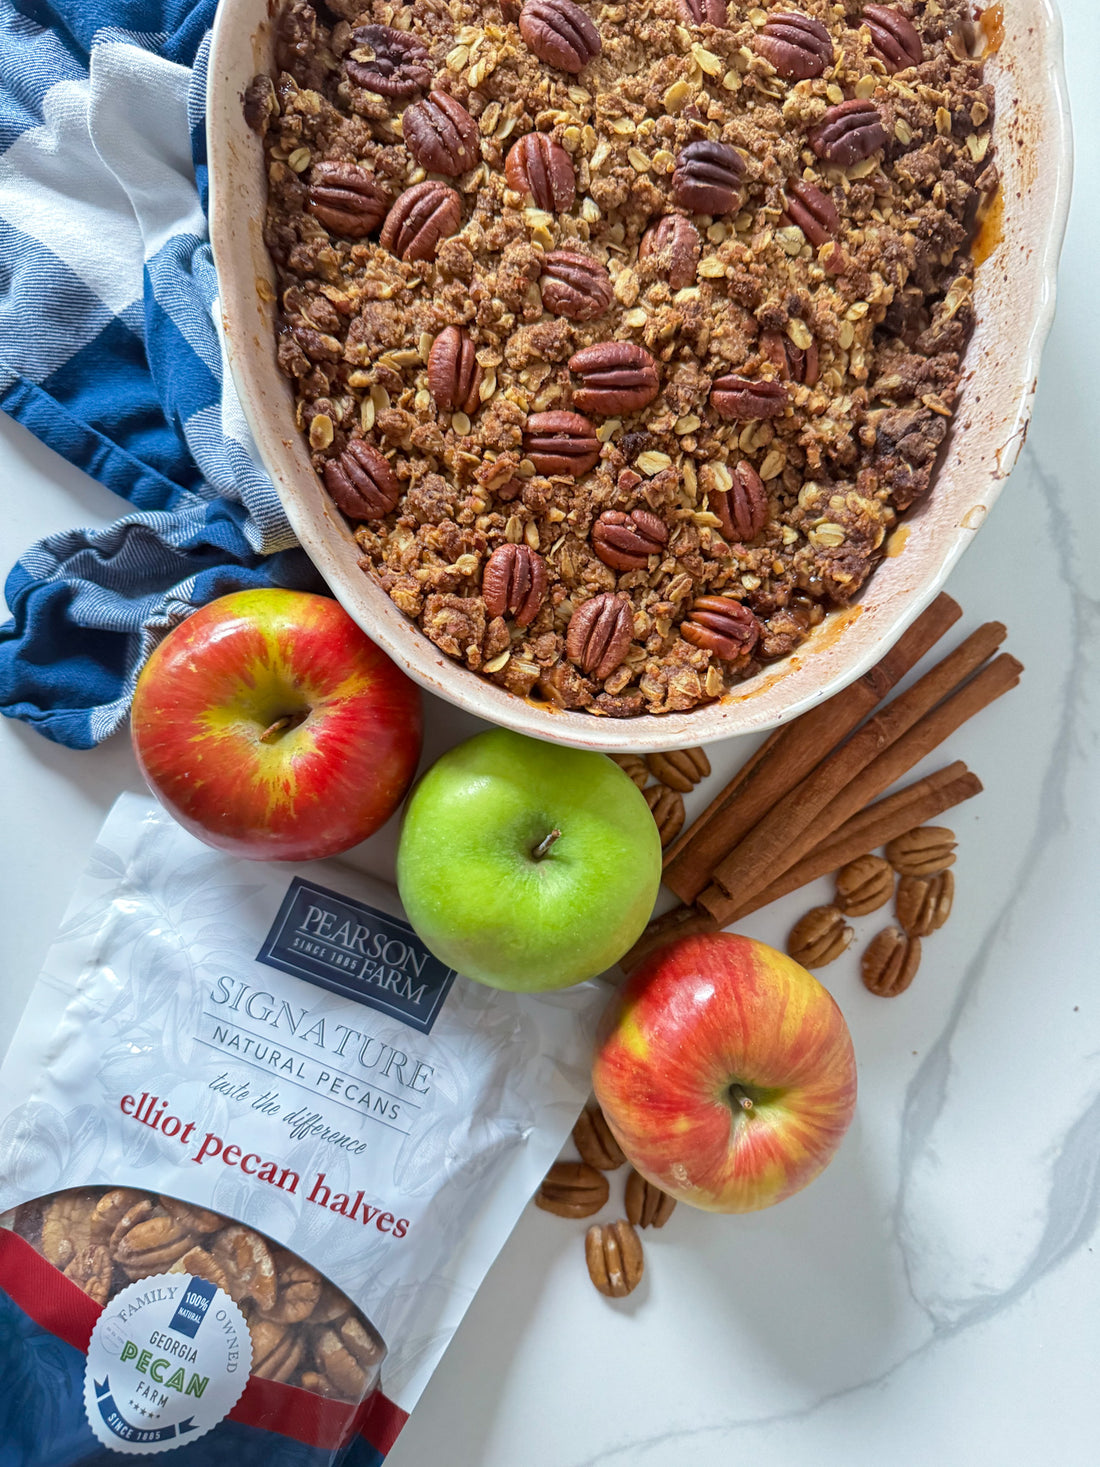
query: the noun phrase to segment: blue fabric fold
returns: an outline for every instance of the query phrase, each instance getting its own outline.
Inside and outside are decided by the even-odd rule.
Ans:
[[[75,529],[48,537],[23,554],[4,584],[11,620],[0,627],[0,711],[71,747],[90,748],[124,722],[139,669],[161,636],[198,606],[231,590],[261,585],[323,590],[316,571],[296,543],[272,484],[261,466],[229,373],[218,327],[217,285],[206,227],[205,96],[209,35],[217,0],[0,0],[0,407],[50,447],[131,504],[132,512],[106,530]]]

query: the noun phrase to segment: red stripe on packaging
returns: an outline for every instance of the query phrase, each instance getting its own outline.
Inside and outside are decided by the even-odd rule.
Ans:
[[[379,1391],[357,1406],[324,1399],[310,1391],[253,1376],[228,1419],[284,1435],[316,1448],[335,1450],[358,1433],[380,1452],[388,1452],[409,1415]],[[91,1334],[102,1309],[59,1270],[45,1260],[28,1242],[5,1228],[0,1228],[0,1288],[41,1328],[86,1355]]]

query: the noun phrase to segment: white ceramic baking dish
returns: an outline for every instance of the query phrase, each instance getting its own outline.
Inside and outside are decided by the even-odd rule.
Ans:
[[[511,695],[446,658],[357,566],[357,550],[350,529],[322,490],[294,422],[291,389],[277,368],[274,349],[273,269],[261,237],[265,183],[261,143],[244,122],[240,98],[250,79],[271,67],[270,0],[220,0],[209,65],[208,132],[211,190],[211,235],[220,284],[222,317],[231,367],[255,441],[296,533],[338,599],[376,642],[427,689],[483,718],[542,738],[608,751],[643,751],[697,744],[774,727],[839,691],[876,662],[942,587],[956,561],[974,538],[1018,458],[1028,427],[1040,357],[1054,310],[1057,263],[1069,204],[1072,145],[1063,69],[1061,25],[1051,0],[1008,0],[1002,46],[987,64],[997,95],[996,152],[1005,204],[999,241],[978,267],[976,285],[977,327],[966,358],[965,383],[952,432],[934,489],[893,534],[888,556],[870,579],[857,606],[828,616],[799,649],[719,701],[688,713],[618,720],[562,710]]]

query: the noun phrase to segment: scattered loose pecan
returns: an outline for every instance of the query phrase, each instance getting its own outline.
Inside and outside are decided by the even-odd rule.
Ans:
[[[693,213],[716,215],[728,214],[739,201],[741,184],[745,171],[745,163],[740,153],[730,145],[710,140],[699,140],[686,145],[679,153],[672,179],[673,197],[679,205]]]
[[[866,988],[875,995],[888,997],[897,996],[910,986],[919,966],[921,955],[920,938],[906,936],[896,927],[891,926],[878,933],[867,946],[861,958],[861,977]]]
[[[716,412],[723,418],[743,421],[763,419],[781,415],[785,412],[788,402],[788,389],[782,382],[770,380],[755,380],[732,374],[714,380],[709,400]]]
[[[849,167],[870,157],[878,150],[885,147],[888,136],[878,107],[872,101],[853,98],[829,108],[820,124],[810,130],[809,138],[812,149],[817,156],[842,168]]]
[[[441,173],[449,177],[457,177],[475,167],[480,160],[480,136],[477,122],[457,99],[442,91],[433,90],[428,97],[409,106],[403,114],[402,123],[403,140],[416,161],[427,171]]]
[[[627,514],[621,511],[604,511],[594,525],[591,534],[592,546],[600,560],[614,569],[623,572],[644,568],[650,555],[659,554],[667,543],[669,531],[664,522],[651,511],[636,509]]]
[[[819,353],[816,341],[811,340],[809,348],[798,348],[786,333],[765,332],[760,341],[765,354],[779,369],[781,379],[812,387],[819,379],[820,364]]]
[[[437,180],[426,180],[404,191],[391,206],[383,226],[380,239],[382,245],[405,262],[434,259],[440,242],[457,231],[461,221],[461,198],[455,190]]]
[[[360,238],[376,230],[384,219],[390,203],[389,195],[368,170],[353,162],[339,161],[318,161],[311,170],[308,207],[310,213],[332,233],[348,238]]]
[[[603,50],[598,30],[587,13],[571,0],[527,0],[519,16],[519,30],[528,48],[546,64],[576,75]]]
[[[643,795],[650,809],[657,827],[662,848],[666,847],[675,840],[683,826],[685,818],[685,813],[682,795],[678,792],[661,783],[656,783],[643,790]]]
[[[900,10],[877,4],[869,4],[864,7],[862,21],[870,31],[873,45],[883,60],[889,73],[893,73],[920,65],[923,59],[923,45],[920,35],[910,20]]]
[[[676,1206],[676,1200],[632,1168],[626,1183],[625,1194],[625,1208],[629,1222],[636,1227],[663,1227]]]
[[[326,488],[337,507],[350,519],[363,522],[383,518],[394,509],[401,495],[401,487],[389,463],[378,449],[360,439],[352,439],[338,458],[326,461],[323,472]]]
[[[488,615],[495,618],[511,615],[518,627],[524,628],[533,621],[545,597],[548,581],[546,569],[542,556],[525,544],[508,544],[497,547],[489,558],[483,573],[482,593]]]
[[[607,269],[592,257],[577,251],[550,251],[544,258],[540,285],[543,304],[546,310],[574,321],[589,321],[605,313],[613,300],[613,288]]]
[[[925,937],[940,929],[948,919],[953,905],[954,893],[954,875],[949,869],[929,876],[903,876],[899,879],[895,901],[895,909],[901,927],[910,937]]]
[[[482,370],[477,361],[474,343],[464,329],[454,325],[444,329],[436,338],[431,347],[427,367],[428,385],[439,411],[474,413],[480,404],[479,391],[482,379]]]
[[[586,1262],[592,1282],[601,1293],[609,1297],[624,1297],[632,1292],[640,1282],[644,1268],[643,1247],[631,1223],[623,1218],[611,1224],[595,1224],[589,1228],[585,1241]]]
[[[732,482],[729,490],[711,489],[708,494],[708,501],[711,511],[719,520],[723,536],[730,542],[750,542],[760,535],[769,520],[769,503],[766,488],[755,468],[746,460],[741,460],[729,470]]]
[[[681,18],[687,24],[701,25],[705,23],[717,27],[726,27],[728,23],[728,11],[727,0],[677,0],[677,8]]]
[[[623,771],[639,789],[644,789],[649,780],[649,769],[644,759],[636,754],[613,754],[609,756]]]
[[[848,915],[864,916],[880,908],[889,900],[894,888],[894,873],[888,862],[881,857],[869,854],[855,859],[836,873],[835,905]]]
[[[711,651],[722,660],[737,661],[748,656],[754,649],[760,633],[760,625],[753,613],[733,599],[720,596],[704,596],[695,600],[687,618],[681,625],[681,635],[692,644]]]
[[[601,446],[591,422],[581,414],[562,410],[530,414],[525,423],[523,440],[524,452],[541,474],[579,477],[593,467],[599,458]]]
[[[945,827],[925,826],[910,831],[890,841],[885,848],[886,859],[900,876],[928,876],[945,870],[955,863],[956,838],[951,830]]]
[[[508,184],[515,192],[529,197],[537,208],[553,213],[562,213],[572,208],[575,198],[575,173],[572,161],[566,150],[545,133],[534,132],[523,135],[509,150],[505,163],[505,174]]]
[[[655,399],[659,391],[658,371],[653,356],[642,346],[633,342],[608,341],[595,343],[576,352],[569,360],[569,369],[582,379],[582,386],[573,391],[573,402],[579,410],[608,416],[628,414],[639,410]]]
[[[772,12],[754,39],[755,50],[772,65],[779,76],[787,80],[805,80],[818,77],[832,64],[834,52],[832,37],[822,22],[799,12]]]
[[[428,49],[409,32],[378,24],[372,24],[356,29],[352,35],[357,47],[344,63],[347,76],[357,86],[395,100],[407,100],[428,88],[433,77]]]
[[[535,1195],[534,1201],[539,1208],[558,1216],[578,1219],[593,1215],[608,1201],[609,1185],[607,1178],[598,1170],[584,1162],[557,1161],[550,1169]]]
[[[823,966],[835,960],[848,948],[854,936],[854,929],[845,923],[843,913],[835,906],[824,905],[813,908],[794,924],[787,939],[787,953],[804,966],[812,968]]]
[[[644,758],[649,769],[656,778],[671,789],[686,794],[700,781],[711,773],[709,760],[704,750],[698,746],[648,754]]]
[[[787,184],[787,216],[793,224],[800,228],[808,241],[816,248],[835,237],[840,227],[840,216],[831,196],[815,185],[804,180],[795,180]]]
[[[673,290],[678,290],[689,286],[694,282],[702,245],[699,232],[689,219],[679,213],[664,216],[648,228],[642,237],[639,249],[639,259],[654,261]]]
[[[567,656],[585,672],[602,681],[619,667],[633,638],[633,616],[630,601],[624,596],[606,592],[594,596],[574,611],[568,626],[566,642]]]

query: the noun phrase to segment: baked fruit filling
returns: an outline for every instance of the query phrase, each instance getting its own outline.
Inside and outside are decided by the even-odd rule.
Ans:
[[[278,352],[323,490],[354,525],[363,567],[440,650],[513,693],[616,718],[691,709],[794,649],[830,609],[850,603],[878,561],[897,517],[929,489],[958,395],[962,358],[973,323],[971,239],[999,183],[991,149],[993,102],[964,0],[804,1],[798,10],[722,1],[421,0],[415,5],[289,2],[277,16],[276,70],[248,88],[245,114],[265,143],[270,191],[264,231],[278,280]]]

